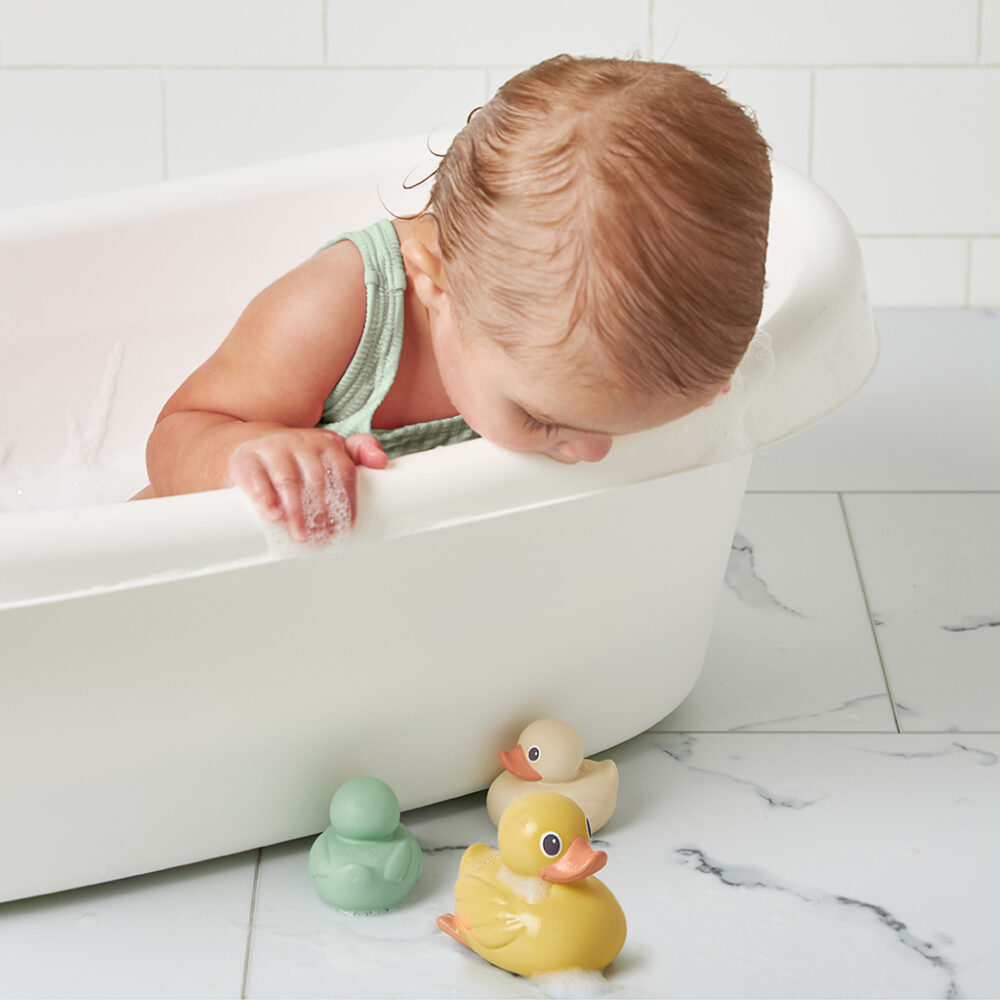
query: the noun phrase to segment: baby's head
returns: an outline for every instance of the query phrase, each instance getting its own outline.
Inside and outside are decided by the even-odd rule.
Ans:
[[[683,67],[662,63],[558,56],[513,77],[454,139],[437,172],[428,210],[435,223],[439,286],[446,295],[449,326],[466,355],[453,359],[480,380],[497,372],[499,393],[513,398],[526,431],[549,443],[538,447],[511,433],[496,432],[489,418],[451,397],[475,429],[509,447],[545,451],[568,460],[604,457],[612,435],[658,425],[710,402],[725,389],[754,332],[761,312],[771,190],[768,148],[752,119],[717,87]],[[565,430],[593,433],[589,439],[561,433]]]

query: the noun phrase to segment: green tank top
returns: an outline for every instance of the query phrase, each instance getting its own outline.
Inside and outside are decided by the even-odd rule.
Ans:
[[[386,396],[397,374],[403,341],[405,274],[398,238],[391,222],[383,219],[363,230],[345,233],[323,245],[324,249],[346,239],[355,244],[362,256],[367,299],[364,329],[357,349],[347,369],[327,398],[319,426],[346,436],[357,433],[372,433],[390,458],[472,439],[478,436],[460,415],[387,429],[373,429],[371,423],[375,412]]]

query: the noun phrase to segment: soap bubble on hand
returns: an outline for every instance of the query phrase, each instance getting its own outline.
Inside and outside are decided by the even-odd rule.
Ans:
[[[301,500],[305,527],[309,537],[306,541],[297,541],[292,538],[285,520],[275,521],[259,518],[258,524],[265,537],[270,555],[276,558],[307,555],[329,548],[331,544],[342,541],[350,532],[352,521],[352,510],[348,492],[338,470],[324,462],[325,480],[321,493],[308,483],[302,483]]]
[[[343,537],[350,530],[352,522],[352,508],[349,495],[339,470],[324,458],[324,481],[321,495],[309,481],[303,483],[301,496],[304,520],[309,539],[313,543],[324,544]]]

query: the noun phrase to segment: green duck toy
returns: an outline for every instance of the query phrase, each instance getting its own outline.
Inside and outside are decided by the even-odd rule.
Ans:
[[[388,785],[374,777],[356,777],[340,785],[331,799],[329,814],[331,825],[313,843],[309,856],[308,869],[320,897],[330,905],[349,912],[371,912],[389,909],[402,901],[411,890],[422,869],[422,854],[416,839],[400,822],[400,809],[397,797]]]

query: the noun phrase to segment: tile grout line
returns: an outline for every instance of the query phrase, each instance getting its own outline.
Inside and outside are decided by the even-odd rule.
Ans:
[[[983,65],[983,31],[984,9],[985,0],[978,0],[976,35],[976,65]]]
[[[900,726],[891,684],[885,664],[885,660],[877,632],[868,593],[862,572],[856,546],[847,511],[843,492],[838,492],[837,496],[854,562],[858,580],[867,612],[869,624],[882,672],[897,734],[901,733]]]
[[[964,308],[969,309],[972,297],[972,282],[973,260],[974,236],[970,235],[966,241],[965,277],[964,300]]]
[[[954,490],[922,489],[847,489],[839,491],[827,489],[748,489],[745,493],[756,495],[830,495],[834,493],[841,495],[857,495],[861,496],[880,495],[904,496],[909,495],[941,495],[945,496],[962,495],[982,495],[989,496],[1000,495],[1000,491],[987,489]]]
[[[477,70],[483,63],[448,62],[428,63],[348,63],[338,63],[318,61],[286,62],[156,62],[149,63],[81,62],[41,62],[0,63],[0,70],[12,72],[27,71],[91,72],[146,71],[165,69],[184,71],[238,72],[242,71],[291,72],[325,70],[340,71],[428,71]],[[695,72],[740,71],[765,72],[904,72],[925,71],[956,72],[1000,69],[1000,61],[952,63],[854,63],[834,64],[800,63],[723,63],[698,61],[689,65]],[[525,68],[523,63],[497,61],[488,63],[490,68],[515,71]]]
[[[630,739],[637,739],[643,735],[738,736],[814,736],[818,737],[839,736],[942,736],[952,738],[974,736],[1000,736],[1000,730],[976,730],[918,729],[901,732],[894,732],[890,729],[750,729],[746,728],[724,729],[666,729],[650,728]]]
[[[323,50],[323,65],[326,66],[330,65],[329,41],[329,5],[328,0],[321,0],[322,6],[321,26]]]
[[[240,993],[241,1000],[246,1000],[254,935],[257,898],[258,898],[260,869],[262,857],[262,848],[258,848],[255,865],[251,894],[250,908],[248,918],[248,928],[241,982]]]

